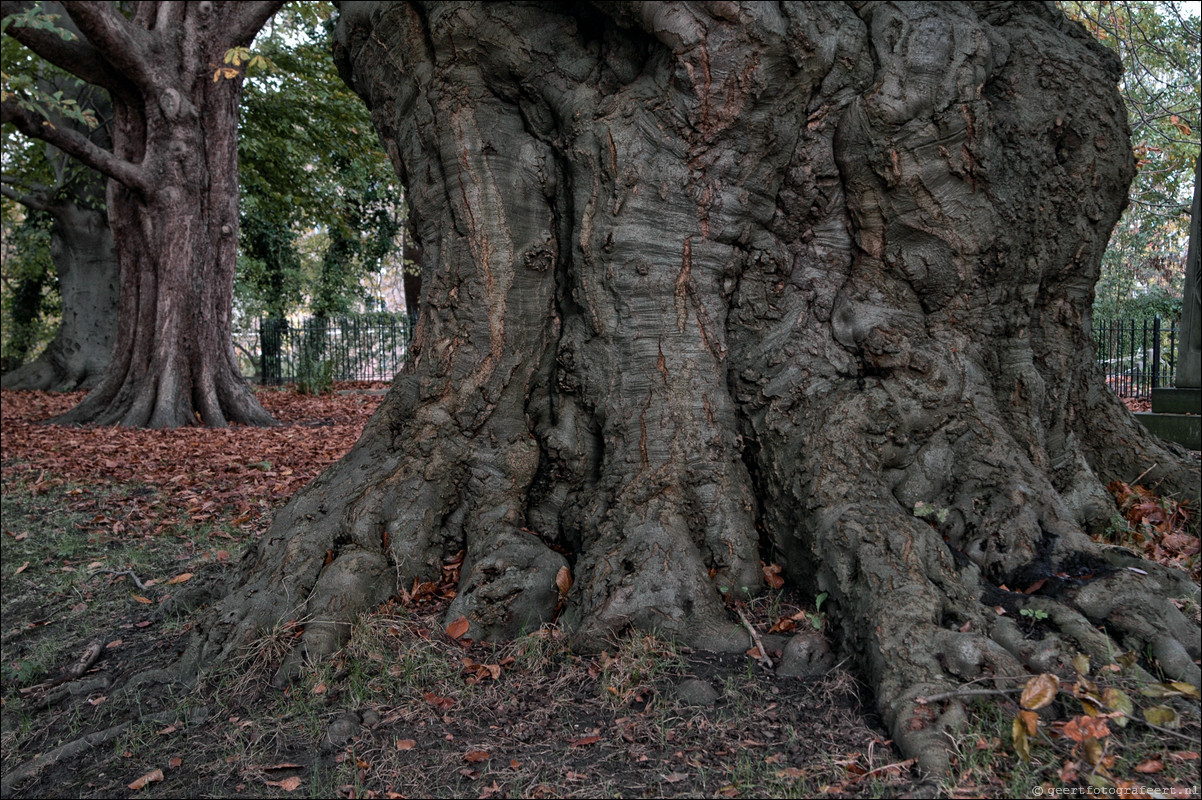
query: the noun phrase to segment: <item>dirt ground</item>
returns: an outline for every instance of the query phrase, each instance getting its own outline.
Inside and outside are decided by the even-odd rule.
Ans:
[[[272,675],[303,621],[279,626],[234,662],[219,665],[190,687],[154,679],[182,653],[197,619],[295,484],[341,454],[379,401],[378,386],[319,400],[274,393],[265,401],[285,424],[255,437],[253,451],[239,451],[239,436],[222,434],[216,451],[189,459],[187,437],[164,449],[160,437],[30,427],[31,421],[71,399],[4,396],[0,767],[3,797],[883,797],[930,793],[893,748],[866,691],[847,668],[830,660],[803,677],[784,677],[778,664],[788,637],[802,631],[820,646],[826,623],[819,604],[781,589],[739,608],[763,638],[771,666],[758,655],[709,655],[642,635],[616,641],[602,653],[576,653],[554,626],[499,646],[458,640],[441,623],[459,565],[447,564],[443,583],[412,587],[357,625],[347,648],[282,690],[271,685]],[[972,727],[952,742],[958,772],[934,789],[954,797],[1036,796],[1037,786],[1084,784],[1079,775],[1065,773],[1068,751],[1048,744],[1041,758],[1021,762],[1010,743],[1012,709],[981,704]],[[1158,784],[1198,793],[1198,748],[1154,733],[1123,745],[1132,769],[1159,752]],[[1192,699],[1182,698],[1178,734],[1196,739],[1199,728]],[[321,439],[321,452],[305,454],[298,442]]]

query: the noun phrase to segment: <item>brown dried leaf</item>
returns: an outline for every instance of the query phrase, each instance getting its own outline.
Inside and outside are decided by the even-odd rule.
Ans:
[[[1033,677],[1027,682],[1020,699],[1020,706],[1026,709],[1035,710],[1049,705],[1054,699],[1059,689],[1059,679],[1055,674],[1045,673]]]
[[[412,739],[397,739],[395,745],[396,749],[399,751],[406,751],[414,749],[417,745],[416,741]]]
[[[477,763],[489,760],[491,758],[491,754],[487,751],[481,750],[470,750],[463,755],[464,760],[470,763]]]
[[[567,565],[560,567],[556,575],[555,582],[561,596],[566,596],[573,583],[573,579],[569,568]]]
[[[185,572],[177,575],[166,582],[166,585],[171,585],[183,583],[189,580],[193,577],[193,573],[189,572]]]
[[[142,789],[150,783],[164,780],[164,775],[162,769],[156,769],[149,772],[127,785],[130,790],[137,791]]]
[[[466,617],[461,616],[447,625],[445,631],[448,637],[456,640],[463,636],[470,628],[470,624]]]
[[[292,776],[278,781],[267,781],[265,785],[277,787],[289,792],[294,791],[301,786],[302,781],[299,776]]]

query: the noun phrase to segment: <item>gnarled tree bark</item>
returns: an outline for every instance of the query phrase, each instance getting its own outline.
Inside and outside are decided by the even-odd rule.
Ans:
[[[466,615],[473,638],[510,636],[556,617],[558,570],[574,574],[559,622],[588,643],[631,626],[656,630],[702,648],[743,649],[749,644],[723,601],[760,590],[762,553],[780,560],[788,577],[807,592],[824,592],[844,649],[858,658],[901,747],[932,771],[947,767],[941,730],[963,711],[949,702],[934,725],[910,725],[917,699],[982,675],[1052,669],[1080,650],[1100,659],[1149,645],[1165,672],[1198,681],[1199,633],[1167,599],[1199,592],[1183,574],[1142,562],[1088,537],[1113,511],[1104,484],[1148,472],[1163,492],[1198,493],[1198,474],[1183,452],[1149,437],[1105,386],[1094,361],[1088,318],[1100,258],[1133,172],[1115,57],[1045,4],[883,3],[614,3],[580,4],[344,3],[335,41],[345,75],[365,99],[406,187],[423,252],[422,313],[412,357],[354,450],[292,501],[260,544],[239,587],[215,610],[188,659],[221,658],[279,620],[304,621],[302,655],[326,654],[344,641],[354,616],[416,580],[436,579],[447,556],[467,550],[451,618]],[[1013,621],[1021,608],[1045,609],[1057,632],[1027,641]],[[938,527],[914,515],[918,502],[943,509]]]

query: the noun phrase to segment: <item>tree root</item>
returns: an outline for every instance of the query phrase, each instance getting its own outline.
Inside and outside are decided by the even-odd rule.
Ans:
[[[168,724],[180,718],[178,711],[167,711],[133,720],[128,720],[112,727],[83,736],[36,757],[6,774],[0,782],[0,795],[9,796],[21,783],[35,778],[45,770],[77,757],[91,748],[116,739],[134,724],[149,722],[155,724]],[[195,709],[187,719],[187,723],[202,722],[207,716],[207,711],[203,709]]]

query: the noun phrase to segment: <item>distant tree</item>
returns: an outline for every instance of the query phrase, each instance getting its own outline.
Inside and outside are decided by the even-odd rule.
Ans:
[[[1138,173],[1129,192],[1130,203],[1111,236],[1097,289],[1095,312],[1102,316],[1176,316],[1180,314],[1195,162],[1199,155],[1200,110],[1202,103],[1199,75],[1202,68],[1202,31],[1198,17],[1186,15],[1183,3],[1128,0],[1100,2],[1071,0],[1060,3],[1070,16],[1083,24],[1100,42],[1118,53],[1125,69],[1119,86],[1127,109]]]
[[[237,117],[248,44],[283,2],[145,2],[130,6],[106,2],[65,2],[61,6],[78,35],[69,38],[28,22],[35,11],[33,3],[5,0],[0,6],[6,33],[58,67],[107,91],[113,104],[112,149],[102,148],[65,126],[37,112],[28,98],[9,96],[2,100],[0,121],[13,124],[25,135],[42,139],[108,177],[107,209],[121,269],[116,347],[103,379],[81,404],[60,418],[61,422],[156,427],[272,423],[239,372],[230,334],[238,223]]]
[[[331,3],[296,3],[285,7],[274,19],[270,31],[255,42],[255,53],[271,61],[271,68],[246,80],[239,140],[243,232],[236,289],[239,302],[251,312],[280,318],[305,304],[318,315],[342,313],[364,299],[364,277],[378,271],[387,258],[400,244],[398,235],[404,216],[402,190],[375,131],[365,105],[337,75],[323,22],[333,9]],[[316,234],[321,243],[316,253],[301,247],[301,237]]]
[[[115,338],[119,275],[118,262],[105,208],[105,179],[101,175],[39,140],[31,140],[4,130],[4,170],[0,191],[11,204],[25,209],[6,208],[6,222],[25,219],[8,227],[15,240],[9,241],[4,266],[6,285],[13,285],[4,299],[13,330],[5,348],[10,359],[2,386],[12,389],[70,390],[95,386],[108,364]],[[88,120],[66,117],[59,122],[100,147],[109,147],[108,124],[111,110],[103,92],[56,70],[36,57],[25,60],[13,40],[5,38],[6,70],[21,69],[25,75],[35,75],[42,95],[68,100],[91,115]],[[53,337],[35,360],[26,363],[29,332],[38,326],[51,295],[57,300],[58,320]]]

